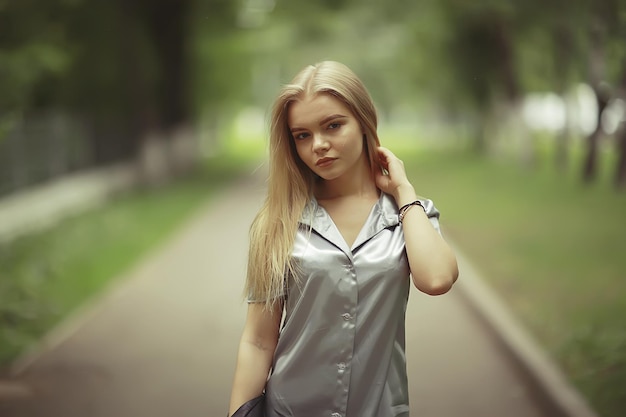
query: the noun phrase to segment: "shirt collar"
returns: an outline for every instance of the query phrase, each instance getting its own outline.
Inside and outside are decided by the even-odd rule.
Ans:
[[[393,227],[399,224],[398,217],[398,208],[394,198],[385,193],[381,192],[379,199],[373,207],[359,235],[353,245],[353,249],[358,247],[385,228]],[[334,234],[332,229],[336,229],[334,224],[327,211],[313,197],[305,207],[299,223],[309,227],[327,239],[332,241],[336,240],[329,235]]]

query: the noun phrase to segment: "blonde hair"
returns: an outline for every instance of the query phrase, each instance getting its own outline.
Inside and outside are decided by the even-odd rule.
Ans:
[[[245,293],[251,300],[264,302],[268,309],[285,294],[285,277],[291,274],[297,277],[297,269],[290,257],[299,221],[306,205],[312,197],[316,175],[299,159],[288,125],[289,104],[305,96],[326,93],[334,96],[349,107],[360,124],[364,135],[370,167],[379,167],[375,150],[379,145],[376,110],[368,91],[358,77],[345,65],[332,61],[326,61],[308,66],[299,72],[291,82],[283,87],[273,105],[270,124],[269,172],[267,197],[250,228],[250,242]]]

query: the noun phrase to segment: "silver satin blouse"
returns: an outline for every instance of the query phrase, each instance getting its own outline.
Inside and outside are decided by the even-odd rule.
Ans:
[[[266,412],[268,417],[288,416],[303,417],[386,417],[409,415],[409,404],[405,354],[405,315],[410,285],[410,275],[402,227],[398,221],[398,208],[392,196],[381,193],[352,247],[348,246],[327,212],[314,198],[304,210],[292,253],[301,275],[299,281],[289,276],[286,282],[285,315],[273,361],[273,368],[266,386]],[[432,224],[439,231],[439,213],[430,200],[421,200]]]

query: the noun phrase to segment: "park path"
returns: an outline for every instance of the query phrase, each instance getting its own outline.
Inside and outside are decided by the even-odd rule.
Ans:
[[[240,299],[245,267],[248,227],[263,198],[264,184],[255,176],[250,176],[224,192],[200,209],[170,240],[154,251],[95,300],[46,337],[39,349],[16,363],[15,374],[0,381],[0,417],[168,417],[218,417],[226,414],[239,337],[244,323],[246,305]],[[429,297],[416,291],[411,293],[407,315],[407,351],[411,398],[411,415],[418,417],[538,417],[548,415],[531,394],[532,390],[492,333],[477,316],[457,288],[441,297]],[[465,273],[474,273],[460,262],[460,285]]]

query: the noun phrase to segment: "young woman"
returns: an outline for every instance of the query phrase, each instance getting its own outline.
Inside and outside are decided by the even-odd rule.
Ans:
[[[439,213],[430,200],[419,198],[407,177],[401,160],[378,143],[376,110],[366,88],[352,71],[340,63],[328,61],[304,68],[280,93],[273,107],[270,136],[270,169],[267,198],[252,225],[247,277],[248,313],[240,344],[230,403],[229,416],[242,405],[265,392],[265,412],[268,417],[288,416],[303,417],[376,417],[409,416],[408,389],[405,356],[405,313],[411,281],[421,291],[431,295],[445,294],[457,279],[458,271],[455,256],[438,231]]]

